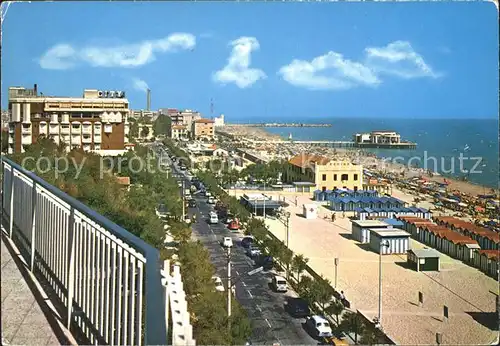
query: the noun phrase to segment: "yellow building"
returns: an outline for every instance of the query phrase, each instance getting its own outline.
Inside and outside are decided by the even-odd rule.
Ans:
[[[193,121],[192,126],[192,137],[195,139],[212,139],[214,136],[214,121],[210,119],[198,119]]]
[[[354,164],[348,158],[340,157],[333,159],[317,155],[300,154],[289,160],[289,161],[296,173],[306,175],[315,185],[315,189],[326,190],[333,190],[337,188],[345,188],[353,190],[363,189],[363,166]]]

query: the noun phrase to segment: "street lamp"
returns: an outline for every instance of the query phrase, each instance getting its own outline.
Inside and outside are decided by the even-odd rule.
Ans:
[[[379,250],[379,292],[378,313],[378,323],[381,329],[382,319],[382,258],[383,248],[385,247],[389,249],[390,245],[389,241],[383,241],[383,239],[380,243]]]
[[[290,221],[291,213],[287,211],[284,212],[278,215],[278,220],[285,226],[286,232],[286,246],[288,249],[289,245],[289,235]],[[284,216],[284,218],[281,217]]]

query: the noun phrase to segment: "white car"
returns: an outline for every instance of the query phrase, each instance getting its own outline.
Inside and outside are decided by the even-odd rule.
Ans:
[[[219,221],[217,214],[215,212],[211,212],[209,215],[209,223],[212,224],[217,224]]]
[[[231,238],[229,237],[224,237],[222,241],[222,246],[227,247],[225,248],[232,247],[233,245],[233,243]]]
[[[288,290],[287,283],[286,279],[280,276],[275,275],[272,280],[272,285],[276,292],[287,292]]]
[[[215,204],[216,202],[214,198],[213,197],[209,197],[207,201],[208,204]]]
[[[213,276],[212,279],[214,282],[216,291],[223,292],[225,291],[225,289],[221,279],[219,276]]]
[[[332,330],[330,325],[328,321],[323,317],[318,315],[316,315],[309,317],[306,321],[306,327],[312,332],[314,336],[321,337],[332,337]]]

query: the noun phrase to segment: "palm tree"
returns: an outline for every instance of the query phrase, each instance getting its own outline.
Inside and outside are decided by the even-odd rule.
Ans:
[[[325,313],[329,315],[335,315],[336,319],[337,325],[340,325],[340,322],[339,317],[342,313],[344,310],[344,306],[340,301],[336,300],[335,301],[330,303],[328,307],[325,309]]]
[[[326,304],[331,301],[332,297],[332,293],[331,283],[326,279],[322,278],[319,280],[314,280],[311,291],[312,295],[314,301],[320,305],[322,310],[325,310]]]
[[[298,283],[298,291],[297,293],[302,297],[307,300],[310,300],[311,297],[310,292],[313,282],[312,278],[309,276],[302,276],[299,282]]]
[[[296,276],[297,281],[301,282],[301,275],[303,271],[307,269],[308,258],[306,258],[301,254],[297,255],[295,255],[292,260],[291,263],[292,270],[296,272],[297,274],[297,278]]]
[[[357,313],[347,310],[344,314],[342,320],[340,324],[341,329],[347,334],[352,333],[354,333],[354,339],[356,345],[357,343],[358,335],[362,332],[363,328],[363,326]]]

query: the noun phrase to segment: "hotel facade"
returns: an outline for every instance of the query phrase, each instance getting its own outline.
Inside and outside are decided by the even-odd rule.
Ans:
[[[52,139],[57,144],[65,143],[68,150],[79,147],[86,151],[94,152],[101,155],[112,156],[121,155],[132,146],[128,143],[129,127],[128,119],[129,111],[129,103],[123,92],[107,91],[102,91],[91,89],[85,89],[82,97],[62,97],[46,96],[38,93],[36,83],[33,89],[28,89],[21,87],[9,87],[9,141],[8,153],[17,153],[24,152],[24,146],[36,143],[39,136],[44,136]]]
[[[296,173],[302,174],[308,177],[310,181],[314,183],[316,189],[324,191],[344,188],[345,189],[357,190],[363,188],[363,166],[352,163],[348,157],[338,157],[334,159],[316,155],[303,154],[299,154],[289,160],[289,164]]]

